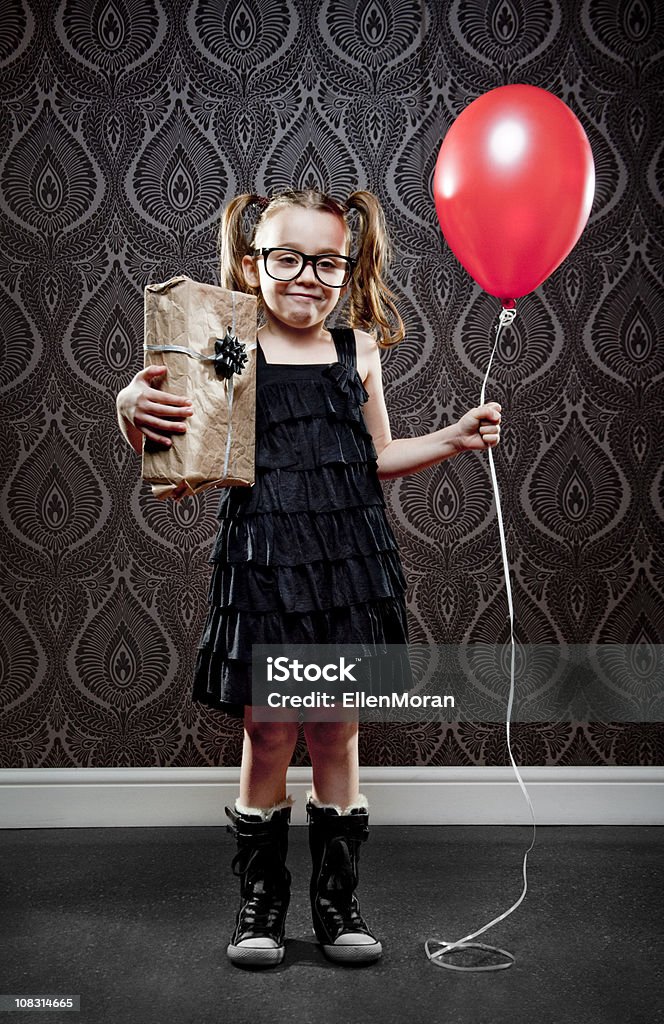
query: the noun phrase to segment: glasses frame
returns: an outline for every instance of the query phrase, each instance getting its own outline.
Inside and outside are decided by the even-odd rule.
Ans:
[[[302,274],[307,265],[311,263],[316,279],[326,288],[342,288],[349,284],[358,261],[351,257],[336,253],[307,254],[296,249],[282,246],[273,247],[254,249],[252,255],[256,258],[263,257],[265,271],[271,279],[284,283],[295,280]],[[302,266],[294,276],[286,279],[274,277],[267,269],[267,260],[270,254],[275,251],[281,251],[293,253],[303,258]],[[348,277],[342,284],[334,285],[322,280],[318,273],[317,261],[331,257],[344,260],[348,265]]]

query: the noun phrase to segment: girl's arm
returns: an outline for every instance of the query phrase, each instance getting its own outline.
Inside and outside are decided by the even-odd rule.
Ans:
[[[372,435],[378,458],[378,476],[385,479],[407,475],[436,464],[467,450],[484,450],[499,443],[501,414],[499,403],[491,402],[472,409],[454,424],[422,436],[393,440],[383,393],[380,351],[372,336],[356,330],[358,344],[358,354],[361,349],[369,368],[364,384],[370,397],[363,407],[363,415],[368,429]]]

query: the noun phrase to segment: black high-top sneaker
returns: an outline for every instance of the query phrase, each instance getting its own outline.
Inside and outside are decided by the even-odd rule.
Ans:
[[[335,806],[317,806],[309,799],[306,806],[309,830],[309,842],[313,866],[310,887],[310,894],[314,932],[326,956],[331,960],[342,963],[362,963],[374,961],[382,955],[382,946],[369,929],[360,912],[360,904],[355,892],[359,879],[359,859],[360,845],[368,839],[368,809],[352,808],[348,814],[340,814]]]
[[[273,811],[267,820],[258,815],[240,813],[226,806],[225,810],[232,823],[225,828],[237,838],[238,850],[231,864],[233,874],[241,878],[241,903],[236,915],[234,930],[227,948],[227,955],[232,962],[242,967],[268,967],[277,965],[283,960],[285,952],[284,937],[286,915],[290,899],[291,874],[286,866],[291,807],[287,806]]]

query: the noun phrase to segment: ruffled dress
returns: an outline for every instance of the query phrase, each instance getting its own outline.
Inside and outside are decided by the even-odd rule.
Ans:
[[[384,496],[377,472],[377,454],[360,408],[369,397],[357,372],[355,336],[352,329],[332,329],[338,360],[327,364],[268,364],[259,343],[257,349],[255,483],[252,487],[222,488],[217,515],[219,528],[209,560],[213,565],[208,594],[208,613],[197,651],[192,699],[240,718],[251,701],[252,644],[362,644],[369,655],[380,655],[386,645],[407,644],[406,585],[396,540],[386,517]],[[388,691],[394,690],[393,679],[384,681]]]

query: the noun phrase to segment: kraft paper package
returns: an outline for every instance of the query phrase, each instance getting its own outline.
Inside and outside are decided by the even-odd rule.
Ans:
[[[153,494],[157,499],[179,498],[212,488],[231,485],[251,486],[254,482],[257,300],[254,296],[196,282],[183,274],[161,283],[147,285],[144,294],[144,367],[160,363],[168,368],[160,386],[164,391],[189,398],[193,404],[193,414],[178,421],[187,424],[187,432],[158,431],[173,440],[170,447],[144,437],[141,477],[152,485]]]

